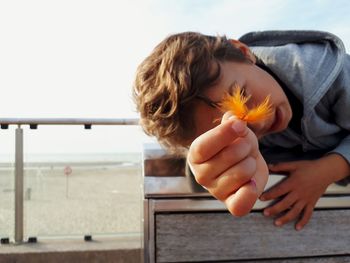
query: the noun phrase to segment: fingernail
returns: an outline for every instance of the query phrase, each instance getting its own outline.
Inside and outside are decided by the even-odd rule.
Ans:
[[[270,214],[270,212],[266,210],[265,209],[263,213],[265,217],[266,216],[269,216]]]
[[[302,226],[298,225],[296,227],[297,232],[298,230],[299,232],[302,228]]]
[[[244,133],[246,128],[243,122],[238,120],[236,122],[235,120],[233,124],[232,125],[232,129],[239,135],[243,134]]]
[[[282,224],[282,222],[278,220],[276,221],[275,222],[276,227],[277,226],[281,226]]]
[[[224,113],[227,114],[228,117],[226,118],[231,119],[239,119],[229,111],[230,112]]]
[[[264,196],[260,196],[259,199],[262,201],[266,201],[266,198]]]
[[[256,181],[256,180],[252,178],[250,181],[251,185],[256,188],[257,188]]]

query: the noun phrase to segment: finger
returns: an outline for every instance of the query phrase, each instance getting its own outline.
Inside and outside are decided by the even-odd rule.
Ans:
[[[238,120],[232,117],[231,119],[219,125],[203,134],[195,139],[191,145],[189,151],[188,159],[191,164],[199,164],[204,162],[211,158],[225,147],[231,143],[237,138],[246,136],[248,133],[248,129],[245,122]]]
[[[258,197],[258,194],[255,182],[253,181],[249,181],[251,182],[247,183],[240,188],[233,194],[228,197],[225,201],[225,203],[230,213],[234,215],[235,216],[243,216],[249,213],[250,211],[253,207]]]
[[[279,201],[275,204],[269,207],[264,210],[264,215],[267,216],[274,216],[278,214],[291,208],[295,202],[296,200],[296,199],[294,195],[290,193],[281,200]]]
[[[280,162],[282,163],[270,164],[268,166],[270,171],[273,172],[288,172],[292,171],[296,169],[295,162]]]
[[[233,119],[237,119],[238,121],[238,118],[234,115],[233,115],[231,111],[226,111],[228,112],[225,112],[221,119],[221,123],[223,123],[227,121],[232,118]]]
[[[258,194],[258,196],[260,196],[264,190],[268,180],[269,174],[267,166],[265,161],[261,154],[259,153],[258,157],[256,159],[256,173],[253,177],[252,179],[255,180],[257,188]]]
[[[274,222],[276,226],[281,226],[291,221],[296,219],[300,214],[302,211],[304,207],[304,204],[301,202],[297,202],[297,203],[293,205],[291,209],[284,214],[284,215],[280,217]]]
[[[235,169],[235,166],[239,166],[240,162],[249,157],[250,153],[252,150],[252,145],[245,140],[240,140],[235,143],[229,146],[224,149],[211,159],[204,163],[196,165],[195,170],[196,168],[195,178],[198,183],[204,186],[209,187],[214,180],[219,177],[228,170]]]
[[[237,189],[246,183],[250,181],[256,170],[256,162],[254,158],[248,157],[236,165],[227,170],[208,185],[207,188],[212,195],[219,200],[223,201],[232,193],[237,191]]]
[[[195,170],[194,174],[197,182],[203,186],[208,187],[211,182],[216,178],[227,170],[239,164],[243,160],[249,157],[254,157],[258,156],[258,143],[257,139],[253,133],[249,130],[247,136],[243,138],[239,138],[233,143],[227,146],[222,150],[210,159],[203,163],[192,166],[192,170],[196,169]]]
[[[301,230],[309,221],[313,213],[314,205],[309,205],[307,206],[306,206],[303,212],[302,218],[298,222],[296,225],[296,230]]]
[[[284,195],[290,191],[290,187],[288,185],[288,179],[289,178],[285,179],[281,182],[274,186],[270,189],[265,192],[260,196],[260,200],[264,201],[271,200],[278,198]]]

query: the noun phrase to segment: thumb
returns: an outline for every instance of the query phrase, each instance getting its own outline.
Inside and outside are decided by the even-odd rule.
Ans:
[[[247,123],[244,121],[240,119],[229,111],[228,111],[226,112],[225,112],[221,120],[221,124],[225,123],[229,121],[232,121],[232,127],[236,132],[237,134],[241,136],[245,136],[247,133]]]
[[[222,123],[223,123],[229,120],[230,119],[235,119],[239,120],[238,119],[234,114],[233,116],[232,112],[228,111],[227,112],[226,111],[222,117],[221,122]]]

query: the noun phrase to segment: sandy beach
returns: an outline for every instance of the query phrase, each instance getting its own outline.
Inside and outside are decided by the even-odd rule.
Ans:
[[[80,163],[57,163],[50,165],[44,163],[26,164],[24,188],[24,237],[34,236],[40,238],[52,238],[65,236],[76,237],[87,235],[138,235],[141,231],[141,211],[142,207],[141,184],[141,162],[122,162]],[[2,166],[0,170],[0,237],[8,237],[13,238],[14,224],[14,176],[13,167],[7,167]]]

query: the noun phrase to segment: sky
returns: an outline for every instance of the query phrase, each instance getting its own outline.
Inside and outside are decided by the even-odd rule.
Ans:
[[[59,118],[63,117],[78,118],[133,118],[138,116],[131,98],[131,92],[136,68],[160,41],[170,34],[186,31],[196,31],[207,34],[226,35],[231,38],[238,38],[249,31],[299,29],[325,30],[338,35],[344,42],[346,48],[350,50],[350,18],[347,13],[350,8],[350,0],[246,0],[129,0],[125,1],[89,0],[68,0],[52,1],[48,0],[14,1],[0,0],[0,87],[2,94],[0,102],[0,118]],[[140,141],[149,139],[134,127],[132,131],[122,129],[117,135],[120,149],[131,151],[138,149]],[[0,148],[11,148],[13,131],[1,131],[0,136]],[[71,137],[69,133],[63,136],[58,136],[56,131],[47,131],[45,135],[30,137],[34,145],[41,145],[44,137]],[[91,149],[97,149],[100,139],[91,140]],[[50,148],[58,148],[54,143]],[[45,148],[44,144],[38,148]]]

